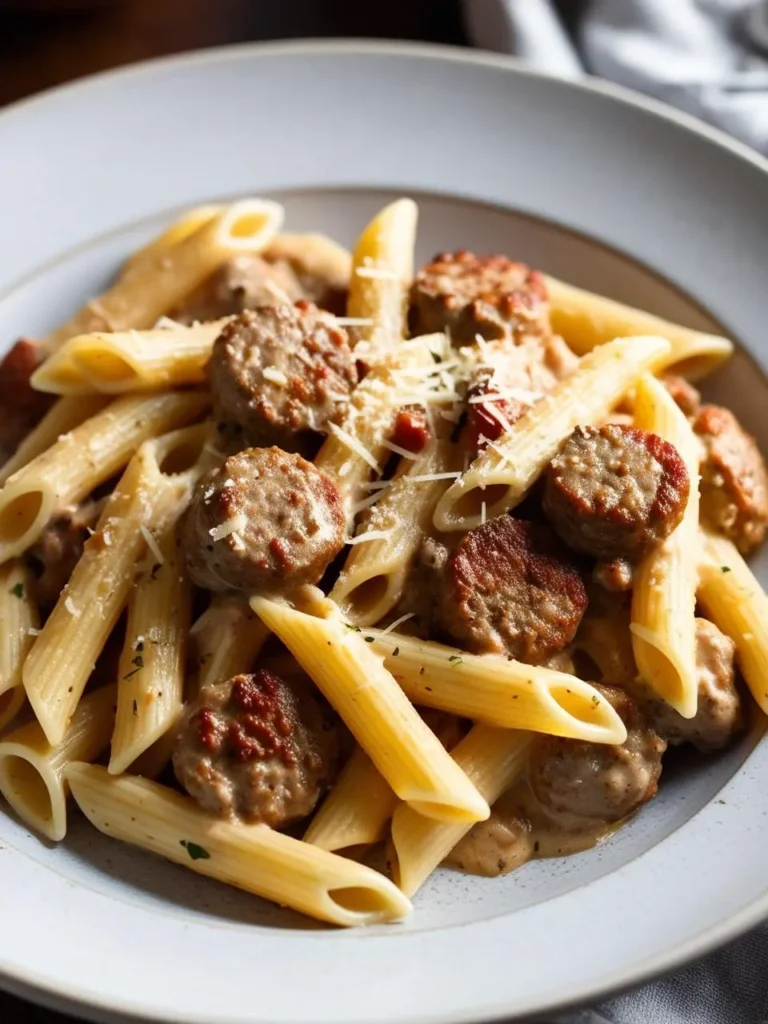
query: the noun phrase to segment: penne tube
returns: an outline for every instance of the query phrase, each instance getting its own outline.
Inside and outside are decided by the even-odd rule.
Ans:
[[[71,319],[50,334],[41,345],[52,353],[71,337],[101,331],[122,331],[130,329],[147,329],[194,290],[229,257],[243,253],[260,251],[275,235],[282,224],[284,212],[280,204],[264,199],[245,199],[225,207],[211,219],[169,248],[159,248],[130,267],[109,291],[88,303]]]
[[[21,684],[9,690],[6,690],[0,697],[0,736],[4,733],[10,725],[14,723],[26,701],[26,696],[22,685]]]
[[[389,821],[397,804],[397,797],[362,748],[357,747],[312,821],[303,838],[305,842],[333,851],[374,844],[383,838]]]
[[[445,337],[439,334],[420,337],[387,356],[382,362],[374,366],[353,392],[341,428],[333,425],[315,459],[315,465],[334,477],[339,487],[347,516],[350,521],[354,518],[354,505],[361,495],[361,488],[374,474],[379,475],[392,452],[383,445],[393,427],[397,407],[398,375],[403,369],[430,365],[432,361],[431,348],[439,338],[441,344]]]
[[[481,524],[485,515],[490,519],[502,514],[518,504],[577,425],[598,422],[623,396],[641,374],[669,350],[669,343],[660,337],[634,337],[616,340],[600,346],[583,357],[573,373],[557,384],[504,434],[497,443],[492,442],[438,501],[434,517],[434,526],[441,531],[465,531]]]
[[[390,350],[407,336],[407,311],[409,290],[414,270],[414,249],[418,210],[416,203],[404,197],[390,204],[380,211],[361,233],[354,248],[347,309],[349,317],[364,321],[357,330],[365,352],[378,356]]]
[[[648,336],[662,336],[670,342],[670,350],[659,357],[652,367],[655,372],[670,370],[696,381],[714,370],[733,354],[733,344],[727,338],[702,332],[673,323],[651,314],[546,276],[550,302],[550,318],[553,329],[563,336],[570,348],[580,356],[617,337]]]
[[[4,484],[10,477],[53,446],[61,436],[65,435],[101,411],[108,402],[107,398],[98,395],[59,399],[44,417],[27,435],[14,453],[0,469],[0,485]]]
[[[342,621],[334,604],[326,599],[317,604],[328,618],[315,617],[263,597],[252,597],[251,606],[275,635],[281,640],[335,708],[357,740],[400,799],[412,804],[424,814],[443,820],[478,821],[488,817],[489,809],[418,714],[377,655],[360,635]]]
[[[448,486],[448,481],[440,476],[453,465],[454,446],[449,442],[432,440],[423,454],[413,460],[402,460],[398,474],[366,517],[359,534],[369,531],[386,534],[386,538],[354,545],[329,596],[339,605],[345,619],[353,624],[365,626],[378,622],[396,606],[403,594],[412,562],[426,533],[430,528],[435,505]]]
[[[367,628],[362,635],[364,641],[371,637],[371,648],[384,658],[384,663],[413,703],[441,710],[504,728],[523,729],[596,743],[621,744],[626,740],[626,728],[616,710],[592,685],[566,673],[513,661],[498,655],[475,655],[441,644],[387,631]]]
[[[84,814],[99,831],[152,852],[196,872],[224,882],[332,924],[354,926],[389,922],[405,918],[411,911],[410,903],[387,878],[370,868],[275,831],[264,825],[242,825],[213,819],[187,798],[154,782],[128,775],[115,778],[99,767],[73,763],[66,772],[74,799]]]
[[[40,621],[39,612],[34,599],[31,573],[23,564],[13,561],[0,566],[0,695],[19,687],[22,681],[22,666],[39,630]]]
[[[156,257],[158,253],[164,253],[189,237],[223,211],[223,205],[207,204],[195,207],[186,212],[154,239],[130,255],[126,260],[123,266],[123,273],[127,272],[142,262]]]
[[[163,558],[138,579],[130,595],[125,640],[119,664],[117,709],[108,771],[113,774],[120,774],[176,724],[182,709],[185,672],[187,638],[190,624],[192,592],[182,554],[177,544],[176,524],[172,523],[154,543]],[[183,496],[177,510],[166,509],[166,516],[171,519],[183,508]]]
[[[79,502],[123,467],[144,441],[198,418],[208,405],[208,397],[204,393],[191,392],[183,393],[163,392],[148,396],[127,396],[117,400],[57,440],[52,446],[13,475],[0,491],[0,563],[19,554],[36,541],[55,512],[60,509]]]
[[[638,381],[635,397],[635,425],[640,429],[655,433],[675,446],[686,466],[690,481],[688,502],[681,522],[665,541],[653,549],[636,567],[632,593],[631,622],[632,646],[639,674],[646,684],[685,718],[691,718],[696,714],[698,695],[696,655],[695,606],[699,556],[698,524],[699,512],[699,444],[688,421],[667,390],[656,378],[647,373]]]
[[[134,583],[138,563],[147,550],[147,536],[161,534],[190,495],[202,468],[202,459],[190,466],[177,464],[178,457],[190,458],[190,441],[196,438],[198,455],[207,434],[205,424],[145,443],[134,456],[103,510],[94,535],[90,537],[68,583],[32,648],[23,667],[23,681],[27,696],[50,743],[60,744],[95,662],[126,603]]]
[[[89,695],[80,703],[58,744],[50,745],[38,722],[32,721],[0,740],[0,791],[18,816],[31,828],[51,841],[60,841],[66,835],[67,821],[66,802],[69,789],[63,772],[71,761],[89,761],[99,756],[108,745],[114,720],[115,686],[109,685]]]
[[[72,337],[47,359],[33,375],[31,382],[36,389],[63,395],[118,394],[135,391],[146,391],[204,383],[206,377],[205,368],[209,360],[214,342],[230,318],[188,326],[182,324],[142,331],[134,330],[111,333],[99,332]]]
[[[413,896],[424,882],[469,830],[471,826],[465,823],[447,823],[434,821],[419,814],[410,806],[401,803],[395,810],[392,821],[393,877],[400,888],[408,897]],[[532,739],[530,734],[511,730],[502,730],[483,725],[475,725],[465,738],[458,743],[452,753],[453,758],[491,805],[521,776],[526,769]]]
[[[250,672],[269,634],[269,630],[242,599],[215,595],[209,607],[197,621],[192,629],[199,667],[198,689],[220,684],[239,674]]]
[[[699,568],[700,575],[697,598],[706,615],[736,646],[736,659],[745,681],[760,709],[768,715],[768,597],[735,545],[729,539],[707,531],[703,536],[704,556]]]

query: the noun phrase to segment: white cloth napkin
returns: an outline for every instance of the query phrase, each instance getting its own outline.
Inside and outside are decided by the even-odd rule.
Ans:
[[[768,154],[768,0],[597,0],[585,3],[572,35],[565,31],[552,0],[463,0],[467,29],[478,47],[517,54],[538,68],[574,80],[586,71],[656,97],[704,119]],[[767,925],[685,969],[590,1009],[551,1018],[545,1024],[768,1024],[768,929]]]
[[[681,108],[740,138],[764,154],[768,154],[768,4],[753,0],[592,0],[586,4],[572,40],[559,20],[552,0],[464,0],[467,26],[478,47],[516,53],[540,68],[572,79],[585,71],[630,87]]]

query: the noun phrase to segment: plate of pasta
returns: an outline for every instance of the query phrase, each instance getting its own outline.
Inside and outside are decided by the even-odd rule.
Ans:
[[[8,236],[15,241],[0,257],[0,646],[0,979],[8,988],[87,1015],[209,1022],[510,1020],[599,996],[703,953],[767,915],[761,835],[768,703],[768,579],[760,552],[768,524],[760,246],[768,226],[768,176],[761,160],[702,127],[610,88],[561,84],[496,58],[414,47],[332,43],[250,47],[148,64],[62,89],[0,115]],[[79,161],[56,182],[39,165],[50,133],[78,143]],[[272,98],[243,120],[239,96]],[[104,175],[104,133],[118,156]]]

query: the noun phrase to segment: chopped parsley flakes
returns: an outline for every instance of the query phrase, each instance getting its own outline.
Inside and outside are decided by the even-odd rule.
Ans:
[[[24,594],[24,586],[22,582],[18,582],[8,592],[14,594],[19,599],[23,598]]]
[[[463,658],[458,655],[452,655],[449,659],[449,663],[455,666],[457,666],[463,662]]]
[[[210,859],[210,853],[203,847],[191,841],[181,840],[180,843],[187,851],[190,857],[193,861]]]

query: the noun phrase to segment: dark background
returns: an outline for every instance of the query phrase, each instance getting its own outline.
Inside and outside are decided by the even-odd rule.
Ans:
[[[78,77],[142,59],[204,47],[256,40],[339,36],[421,40],[458,45],[470,45],[462,21],[460,0],[0,0],[0,106]],[[0,993],[0,1024],[66,1024],[72,1020]],[[576,0],[562,0],[562,9],[572,14]]]

